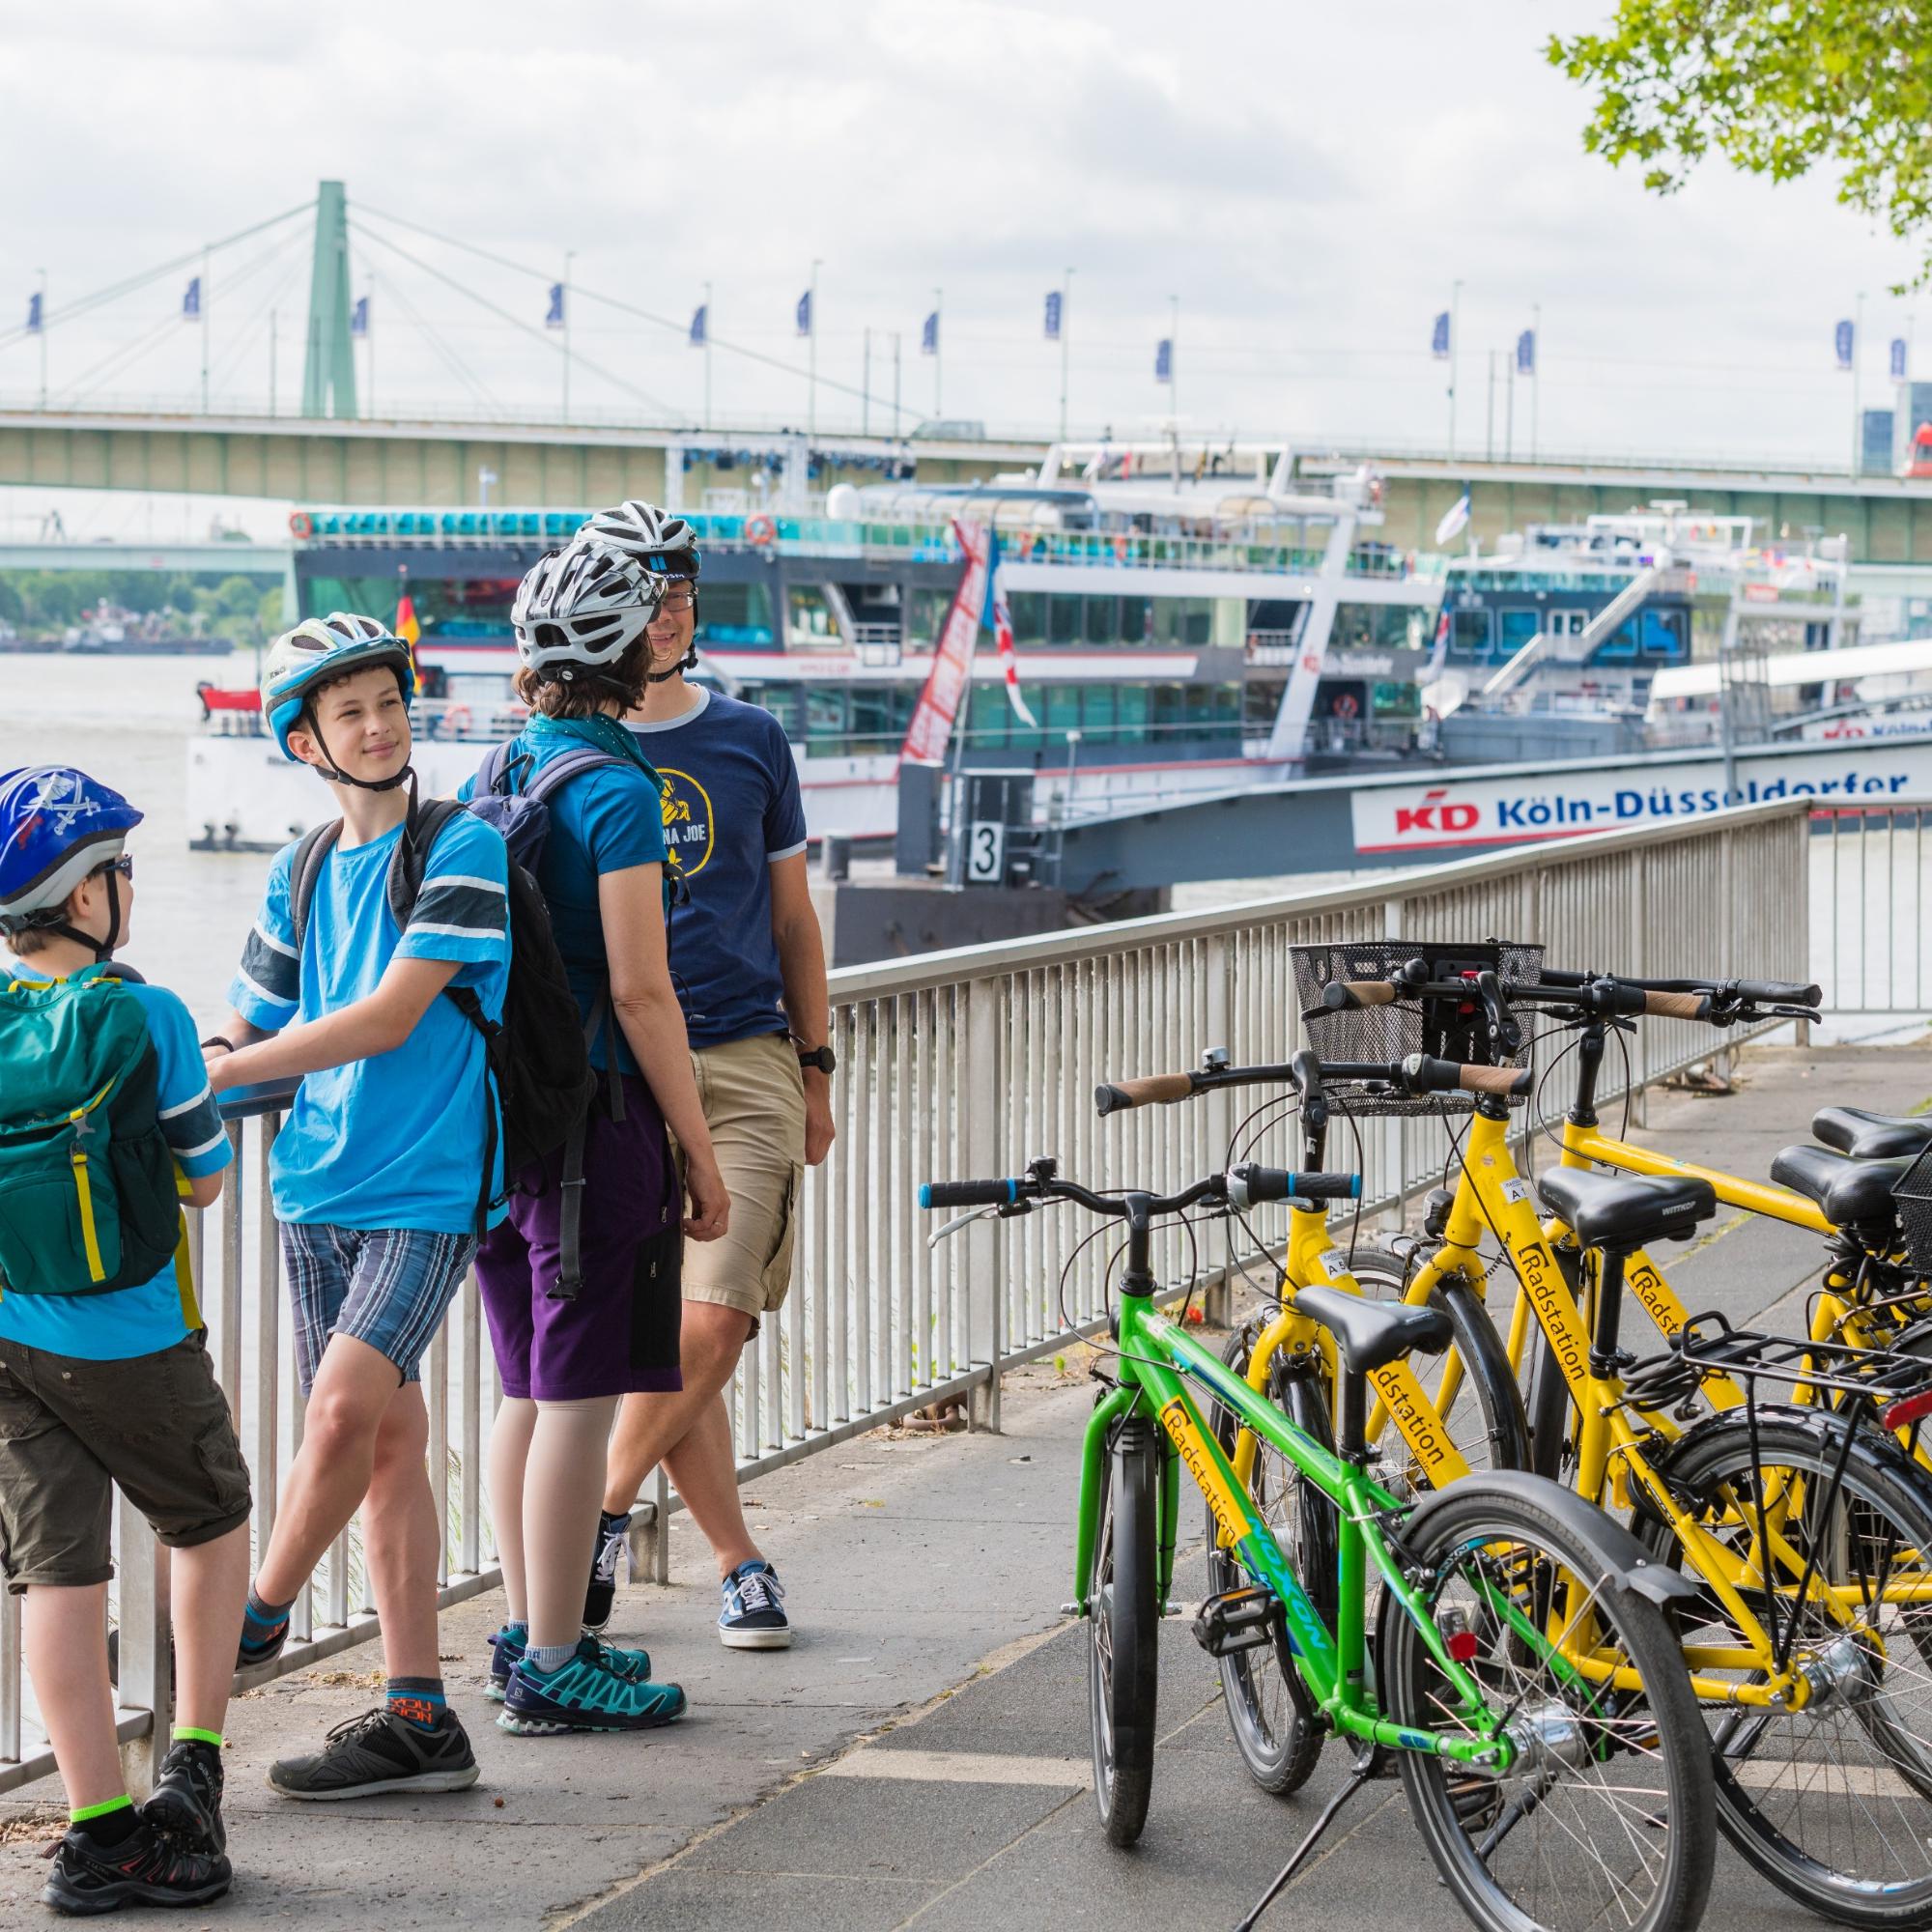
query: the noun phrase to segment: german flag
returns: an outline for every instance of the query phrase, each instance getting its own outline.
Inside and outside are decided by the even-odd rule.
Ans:
[[[394,634],[409,646],[412,660],[413,689],[418,696],[422,693],[423,687],[420,669],[414,665],[414,652],[421,635],[421,628],[415,613],[412,597],[405,587],[400,594],[393,626]]]

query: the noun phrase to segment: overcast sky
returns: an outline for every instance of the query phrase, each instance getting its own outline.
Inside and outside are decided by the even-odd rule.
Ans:
[[[1478,450],[1488,433],[1488,359],[1543,310],[1542,448],[1840,457],[1851,441],[1851,381],[1833,368],[1832,325],[1867,292],[1861,380],[1867,407],[1887,399],[1886,350],[1913,303],[1886,294],[1912,257],[1835,203],[1825,180],[1776,189],[1707,167],[1684,195],[1661,202],[1580,149],[1587,99],[1542,59],[1546,32],[1606,19],[1610,0],[1171,5],[1171,0],[707,0],[696,5],[430,0],[300,10],[226,0],[94,0],[87,7],[10,8],[0,28],[0,392],[38,387],[39,344],[11,335],[45,268],[54,395],[186,397],[200,385],[201,332],[176,320],[188,267],[63,327],[62,304],[309,200],[320,176],[341,177],[369,232],[355,237],[357,291],[372,291],[377,408],[469,401],[542,410],[559,403],[558,337],[543,332],[544,290],[575,249],[572,401],[584,412],[696,414],[705,359],[673,332],[590,299],[602,292],[684,324],[711,282],[715,335],[804,368],[792,307],[819,257],[819,374],[857,388],[870,327],[874,428],[885,426],[896,330],[907,416],[934,412],[934,363],[916,349],[934,288],[944,286],[943,415],[1050,429],[1059,413],[1060,355],[1041,336],[1041,298],[1070,264],[1070,410],[1075,430],[1145,431],[1172,406],[1152,378],[1154,346],[1179,298],[1177,409],[1192,429],[1439,445],[1447,432],[1446,369],[1428,356],[1430,322],[1463,277],[1458,443]],[[269,389],[269,308],[279,313],[281,402],[294,402],[308,250],[294,223],[214,256],[208,330],[215,395],[256,401]],[[718,348],[713,363],[716,411],[804,422],[806,382]],[[824,386],[818,421],[857,424],[858,400]],[[430,270],[469,288],[535,331],[526,335]],[[1529,443],[1528,387],[1517,393],[1515,446]],[[491,265],[439,239],[453,237],[533,271]],[[1932,376],[1932,299],[1925,302],[1922,361]]]

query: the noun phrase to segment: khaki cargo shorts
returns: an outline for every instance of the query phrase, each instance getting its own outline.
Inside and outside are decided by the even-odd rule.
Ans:
[[[761,1316],[781,1306],[791,1282],[805,1143],[805,1107],[802,1077],[795,1049],[785,1033],[775,1033],[699,1049],[691,1055],[697,1091],[730,1203],[728,1233],[716,1242],[688,1241],[683,1254],[683,1298],[733,1307],[751,1317],[754,1335]]]
[[[166,1547],[186,1548],[213,1541],[248,1520],[250,1478],[199,1330],[165,1350],[130,1358],[99,1361],[64,1356],[0,1339],[0,1565],[14,1595],[31,1585],[82,1587],[110,1578],[111,1484],[118,1484]]]

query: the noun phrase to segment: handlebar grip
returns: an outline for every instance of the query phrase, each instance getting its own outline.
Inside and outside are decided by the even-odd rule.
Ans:
[[[1645,991],[1642,997],[1642,1011],[1649,1015],[1697,1021],[1709,1021],[1712,1004],[1708,996],[1689,993]]]
[[[1227,1171],[1230,1198],[1238,1208],[1295,1198],[1312,1201],[1354,1200],[1360,1197],[1361,1178],[1357,1172],[1300,1172],[1268,1168],[1253,1163],[1242,1163]]]
[[[1324,1009],[1335,1011],[1395,1004],[1401,990],[1388,980],[1328,982],[1322,989],[1321,1004]]]
[[[1766,980],[1740,980],[1736,981],[1734,990],[1740,998],[1751,1003],[1775,1005],[1791,1004],[1816,1008],[1822,1004],[1822,990],[1818,985]]]
[[[1402,1065],[1403,1079],[1411,1092],[1432,1093],[1462,1092],[1508,1096],[1528,1094],[1532,1083],[1529,1069],[1461,1064],[1419,1054],[1408,1057]]]
[[[923,1183],[919,1191],[919,1204],[922,1208],[1001,1206],[1012,1205],[1018,1201],[1020,1183],[1012,1178],[995,1180],[940,1181]]]
[[[1097,1086],[1094,1094],[1096,1110],[1103,1117],[1114,1112],[1150,1104],[1168,1104],[1190,1098],[1196,1091],[1193,1074],[1183,1072],[1149,1076]]]

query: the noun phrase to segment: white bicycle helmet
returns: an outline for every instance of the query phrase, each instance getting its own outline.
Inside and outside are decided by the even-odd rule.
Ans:
[[[317,687],[332,679],[379,665],[392,670],[407,706],[413,696],[414,670],[410,646],[380,621],[359,613],[336,611],[307,618],[275,639],[267,652],[260,688],[263,714],[285,757],[295,760],[288,734],[299,723],[320,742],[312,718],[305,715]],[[363,783],[336,770],[331,762],[324,768],[326,777],[352,783]],[[399,778],[364,788],[386,789],[400,781]]]
[[[699,554],[696,530],[685,517],[634,498],[593,515],[576,533],[574,544],[597,545],[628,558],[655,576],[694,580],[699,575]]]
[[[585,543],[581,535],[568,546],[542,557],[521,581],[510,617],[523,665],[543,676],[569,679],[579,671],[612,667],[646,631],[666,593],[668,579],[646,571],[632,558],[599,543]]]

